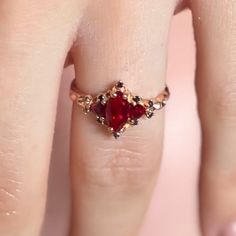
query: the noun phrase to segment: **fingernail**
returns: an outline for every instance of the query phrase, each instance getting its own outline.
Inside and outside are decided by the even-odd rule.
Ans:
[[[234,223],[231,223],[227,225],[226,226],[223,230],[219,236],[236,236],[236,222],[232,222]]]

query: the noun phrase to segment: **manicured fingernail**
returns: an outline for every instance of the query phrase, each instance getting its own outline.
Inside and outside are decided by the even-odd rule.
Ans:
[[[225,227],[219,236],[236,236],[236,222],[232,222],[234,223],[231,223]]]

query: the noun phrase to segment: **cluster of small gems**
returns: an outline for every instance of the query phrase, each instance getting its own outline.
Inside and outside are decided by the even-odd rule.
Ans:
[[[97,121],[99,123],[106,126],[116,139],[129,127],[138,125],[138,121],[141,117],[145,116],[149,118],[153,117],[155,110],[158,110],[165,106],[167,100],[169,96],[169,92],[167,87],[161,94],[154,99],[144,99],[138,96],[134,96],[124,85],[123,81],[118,81],[111,89],[103,93],[98,94],[98,96],[94,97],[87,95],[80,95],[75,92],[76,88],[72,87],[72,100],[75,100],[75,93],[77,97],[76,101],[78,105],[82,107],[85,113],[92,112],[96,115]]]

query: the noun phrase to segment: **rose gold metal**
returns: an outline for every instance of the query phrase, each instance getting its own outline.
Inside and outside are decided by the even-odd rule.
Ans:
[[[121,91],[124,95],[126,100],[131,104],[131,103],[135,105],[136,102],[133,99],[136,97],[123,85],[121,88],[117,87],[117,83],[110,89],[102,93],[100,93],[96,96],[94,96],[87,94],[81,93],[76,84],[76,80],[74,79],[71,84],[70,96],[71,100],[75,102],[78,106],[82,108],[85,114],[89,113],[91,110],[91,105],[98,102],[99,98],[97,98],[101,95],[105,95],[105,98],[108,93],[111,97],[115,96],[117,91]],[[151,117],[154,111],[162,109],[166,104],[166,103],[169,98],[170,94],[169,90],[167,86],[165,86],[165,89],[159,94],[155,97],[151,99],[147,99],[140,97],[139,96],[140,100],[141,101],[137,102],[146,108],[146,117],[150,112],[151,116],[149,118]],[[131,121],[128,121],[124,126],[119,132],[119,135],[125,131],[125,130],[131,126],[134,126]],[[114,134],[111,128],[109,126],[108,129],[109,131]],[[150,101],[153,105],[151,106],[149,105]],[[105,125],[104,123],[100,122],[101,124]],[[119,82],[123,83],[120,80]],[[106,99],[103,101],[106,102]]]

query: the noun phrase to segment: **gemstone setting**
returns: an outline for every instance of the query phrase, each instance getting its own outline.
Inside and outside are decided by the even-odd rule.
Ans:
[[[91,106],[91,110],[98,116],[96,117],[100,117],[98,118],[103,117],[105,120],[106,114],[105,116],[106,112],[106,105],[104,105],[100,102],[96,103]]]
[[[143,106],[139,104],[138,105],[132,106],[130,107],[129,116],[132,120],[136,120],[140,118],[144,115],[145,115],[146,112],[146,108]]]
[[[152,99],[145,99],[139,96],[132,94],[126,87],[122,81],[118,81],[112,88],[104,92],[100,93],[96,96],[80,94],[78,91],[74,80],[71,87],[71,96],[72,100],[76,102],[78,106],[82,107],[83,111],[86,113],[92,112],[96,116],[97,122],[107,127],[108,131],[110,131],[116,139],[122,135],[127,128],[138,125],[140,118],[145,117],[150,118],[154,115],[154,111],[159,110],[164,107],[169,97],[169,91],[167,88],[163,90],[161,94]]]
[[[116,91],[113,95],[108,98],[105,105],[103,102],[106,98],[106,96],[102,94],[98,98],[96,102],[91,106],[91,110],[96,114],[98,123],[105,124],[109,127],[113,134],[115,138],[118,138],[123,130],[126,124],[128,124],[133,125],[133,126],[138,124],[138,119],[142,117],[142,116],[146,114],[146,110],[145,106],[140,104],[134,105],[128,101],[128,96],[121,91]],[[141,99],[138,100],[141,101]]]
[[[108,100],[106,108],[106,121],[108,126],[113,129],[113,132],[118,132],[121,130],[128,120],[129,116],[129,102],[123,98],[123,93],[121,92],[116,92],[117,96]]]

